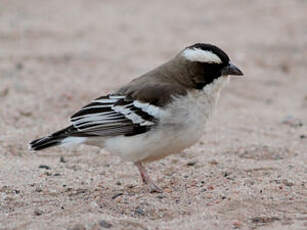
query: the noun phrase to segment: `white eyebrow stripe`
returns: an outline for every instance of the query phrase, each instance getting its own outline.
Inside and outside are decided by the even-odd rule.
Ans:
[[[183,51],[183,55],[186,59],[191,61],[194,62],[212,63],[221,64],[222,62],[222,60],[215,54],[213,52],[200,49],[196,48],[187,48],[187,49]]]

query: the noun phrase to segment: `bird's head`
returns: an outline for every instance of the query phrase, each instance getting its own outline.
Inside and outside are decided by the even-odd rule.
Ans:
[[[181,58],[183,58],[189,69],[189,72],[194,74],[194,79],[196,87],[200,89],[207,85],[211,83],[216,79],[222,77],[226,77],[232,75],[236,75],[240,76],[243,75],[242,71],[237,67],[231,63],[230,59],[226,53],[219,48],[213,45],[209,44],[199,43],[195,44],[185,48],[180,54]]]

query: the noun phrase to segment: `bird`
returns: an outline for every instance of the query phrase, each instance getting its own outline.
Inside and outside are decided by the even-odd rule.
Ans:
[[[204,129],[215,108],[221,90],[232,75],[242,76],[243,72],[231,62],[229,57],[223,50],[212,44],[202,43],[196,43],[185,48],[175,55],[172,59],[135,79],[118,89],[108,94],[95,99],[71,116],[69,126],[50,135],[30,142],[30,150],[37,151],[59,145],[63,146],[81,144],[94,145],[104,149],[126,161],[132,161],[139,170],[143,183],[147,185],[151,192],[162,192],[161,188],[155,184],[144,167],[145,163],[155,161],[175,153],[179,153],[197,142],[204,133]]]

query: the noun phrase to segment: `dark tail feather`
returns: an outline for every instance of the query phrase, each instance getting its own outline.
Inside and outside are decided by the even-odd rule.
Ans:
[[[65,138],[63,137],[61,138],[57,137],[47,136],[33,141],[29,144],[30,146],[30,150],[36,151],[61,144],[61,141]]]
[[[51,135],[46,137],[40,138],[31,142],[30,142],[29,146],[30,150],[36,151],[51,147],[61,144],[63,139],[64,139],[70,135],[75,129],[73,126],[71,126],[64,129],[54,133]]]

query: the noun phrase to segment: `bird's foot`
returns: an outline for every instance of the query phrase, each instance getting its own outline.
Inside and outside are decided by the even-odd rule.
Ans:
[[[136,162],[135,164],[138,168],[140,172],[142,179],[144,183],[144,184],[148,185],[150,193],[162,193],[163,191],[163,190],[153,183],[153,182],[147,173],[146,169],[144,167],[141,162]]]
[[[150,193],[163,193],[163,190],[159,187],[158,186],[151,182],[152,183],[148,184],[150,191]]]

